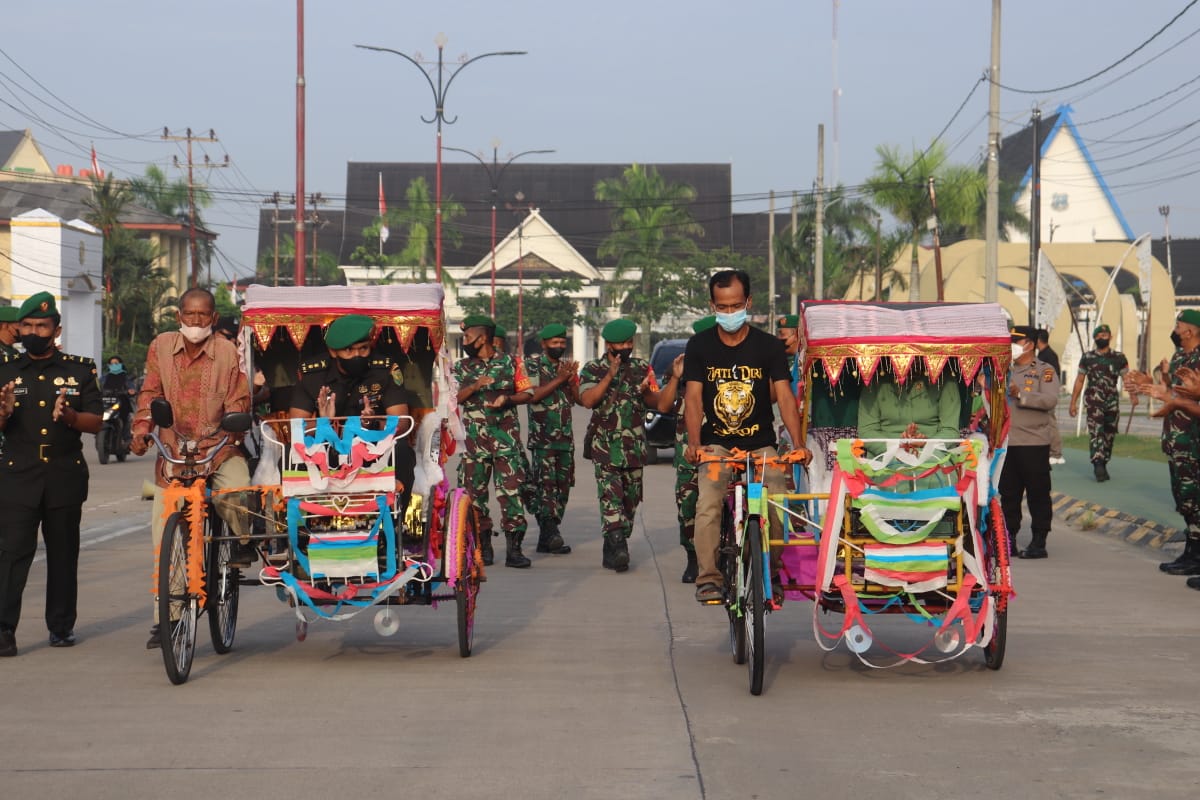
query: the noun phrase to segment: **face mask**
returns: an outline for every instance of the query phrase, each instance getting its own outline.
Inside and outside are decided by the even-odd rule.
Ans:
[[[337,358],[338,363],[343,372],[349,376],[354,377],[360,377],[366,372],[368,367],[369,357],[365,356],[356,356],[349,358]]]
[[[719,313],[715,314],[717,323],[721,328],[727,332],[732,333],[738,330],[745,324],[747,317],[747,310],[744,308],[736,312],[727,314],[723,313]]]
[[[50,349],[53,339],[52,337],[45,337],[34,334],[25,334],[20,337],[20,341],[26,352],[33,356],[40,356]]]
[[[1105,338],[1095,338],[1094,341],[1098,349],[1106,349],[1109,345],[1111,339]]]
[[[124,369],[123,364],[119,363],[108,364],[108,372],[113,375],[119,375],[123,373]]]
[[[1018,360],[1024,355],[1025,351],[1023,346],[1019,344],[1011,344],[1012,353],[1012,357],[1014,361]]]
[[[179,330],[184,337],[192,344],[200,344],[209,338],[212,333],[212,325],[202,327],[196,326],[181,325]]]
[[[551,358],[556,360],[561,358],[565,354],[566,348],[564,347],[555,347],[546,349],[546,354]]]
[[[611,350],[610,353],[618,357],[622,364],[627,364],[632,356],[632,348],[629,349]]]
[[[1179,333],[1173,331],[1170,335],[1170,339],[1176,348],[1182,347],[1182,342],[1181,337]]]
[[[473,358],[478,356],[481,348],[481,340],[478,339],[473,342],[469,343],[464,342],[462,346],[465,354],[469,357]]]

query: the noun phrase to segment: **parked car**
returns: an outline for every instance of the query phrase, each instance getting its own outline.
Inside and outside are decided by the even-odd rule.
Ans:
[[[644,425],[650,463],[657,461],[658,449],[673,448],[677,421],[676,413],[660,414],[649,409],[646,413]],[[653,348],[650,359],[651,367],[660,386],[666,385],[673,360],[683,353],[687,346],[688,339],[666,339],[658,342]]]

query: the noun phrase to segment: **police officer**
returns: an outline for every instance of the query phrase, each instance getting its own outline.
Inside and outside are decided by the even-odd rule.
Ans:
[[[300,368],[301,378],[291,395],[290,418],[366,416],[396,416],[409,414],[408,393],[404,388],[401,368],[389,358],[372,354],[373,319],[366,315],[348,314],[329,324],[324,339],[329,354],[302,362]],[[402,484],[400,509],[406,508],[411,495],[415,468],[415,454],[407,442],[397,441],[395,451],[397,480]]]
[[[675,404],[676,422],[674,464],[676,475],[675,493],[680,534],[680,543],[686,554],[686,565],[680,581],[685,584],[694,584],[698,574],[698,564],[694,542],[696,506],[698,495],[697,467],[685,458],[688,442],[686,423],[683,407],[683,392],[678,392]],[[693,322],[693,332],[698,334],[716,325],[716,315],[710,315]]]
[[[625,318],[606,323],[601,333],[607,347],[603,356],[587,363],[580,372],[580,404],[594,411],[589,425],[590,449],[597,486],[604,538],[602,567],[620,572],[626,571],[629,565],[628,538],[632,532],[633,521],[643,496],[643,470],[647,457],[643,418],[649,407],[666,414],[675,401],[679,380],[678,370],[674,370],[665,387],[660,391],[649,363],[632,357],[636,324]]]
[[[1111,457],[1113,441],[1118,428],[1119,416],[1119,402],[1118,381],[1129,369],[1127,358],[1121,353],[1110,348],[1112,330],[1104,323],[1093,330],[1095,349],[1084,354],[1079,363],[1079,372],[1073,387],[1069,410],[1071,417],[1077,416],[1079,395],[1083,392],[1089,437],[1089,450],[1096,481],[1101,483],[1110,479],[1106,466]],[[1088,385],[1084,393],[1085,379]]]
[[[501,514],[501,524],[506,540],[506,567],[527,568],[532,562],[521,552],[526,525],[521,496],[525,473],[517,405],[528,402],[531,395],[528,379],[512,357],[494,350],[493,341],[496,325],[492,318],[482,315],[469,315],[464,321],[462,346],[466,356],[454,365],[453,372],[459,387],[457,398],[466,435],[458,474],[459,484],[470,492],[479,526],[483,564],[492,564],[494,557],[491,539],[495,528],[488,512],[488,485],[494,478]]]
[[[572,416],[572,410],[577,400],[578,363],[564,358],[567,344],[565,325],[554,323],[546,326],[538,333],[543,352],[530,356],[525,362],[525,369],[532,386],[532,394],[528,408],[529,418],[528,446],[531,465],[526,486],[532,490],[528,495],[539,529],[537,553],[570,554],[571,547],[565,544],[559,528],[575,477]]]
[[[1051,485],[1049,455],[1054,423],[1052,413],[1057,404],[1061,385],[1057,370],[1036,358],[1036,330],[1028,326],[1017,326],[1012,329],[1013,360],[1008,379],[1008,403],[1011,421],[1008,449],[999,483],[1002,509],[1012,549],[1016,552],[1016,537],[1021,524],[1021,503],[1023,494],[1030,509],[1032,540],[1030,545],[1018,553],[1021,558],[1036,559],[1047,558],[1046,542],[1052,524]]]
[[[63,353],[54,345],[63,330],[53,294],[41,291],[24,302],[18,313],[21,341],[26,354],[0,362],[0,426],[7,440],[0,464],[0,584],[0,656],[16,656],[15,632],[20,618],[22,594],[36,550],[39,526],[46,547],[47,579],[45,618],[51,647],[69,647],[75,644],[77,577],[81,511],[87,497],[89,472],[82,453],[81,433],[95,433],[100,429],[102,404],[93,360]]]

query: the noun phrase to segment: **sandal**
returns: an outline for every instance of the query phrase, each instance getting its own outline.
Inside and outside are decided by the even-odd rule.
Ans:
[[[712,582],[699,585],[695,592],[695,599],[702,604],[709,604],[724,602],[724,592],[721,586]]]

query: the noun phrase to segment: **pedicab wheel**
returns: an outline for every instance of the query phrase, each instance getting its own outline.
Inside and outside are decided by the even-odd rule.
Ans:
[[[762,691],[765,665],[764,586],[764,573],[760,523],[753,517],[747,523],[741,560],[742,578],[741,593],[742,621],[745,632],[746,658],[749,673],[750,691],[752,695],[760,695]]]
[[[232,543],[227,526],[217,515],[213,514],[206,519],[206,525],[209,535],[206,558],[206,610],[213,649],[217,654],[227,654],[232,648],[236,631],[240,589],[240,570],[229,566],[232,549]]]
[[[451,528],[446,539],[454,548],[458,577],[455,592],[457,611],[457,625],[460,657],[467,658],[472,654],[474,618],[480,583],[475,558],[475,552],[478,542],[471,505],[466,492],[460,489],[455,491],[448,512]]]
[[[738,561],[735,556],[736,550],[735,538],[732,529],[732,519],[727,509],[723,509],[720,545],[720,569],[722,573],[726,594],[725,602],[729,627],[729,640],[732,657],[735,664],[742,665],[746,660],[746,642],[745,627],[740,616],[741,611],[736,593]]]
[[[1007,615],[1007,608],[996,612],[993,629],[992,638],[984,648],[985,665],[992,670],[998,670],[1002,667],[1005,655],[1006,643]]]
[[[197,631],[198,611],[198,599],[187,591],[188,543],[188,528],[186,518],[177,512],[170,515],[166,521],[160,546],[158,576],[158,605],[163,658],[168,677],[173,684],[179,685],[187,681],[193,661]]]

